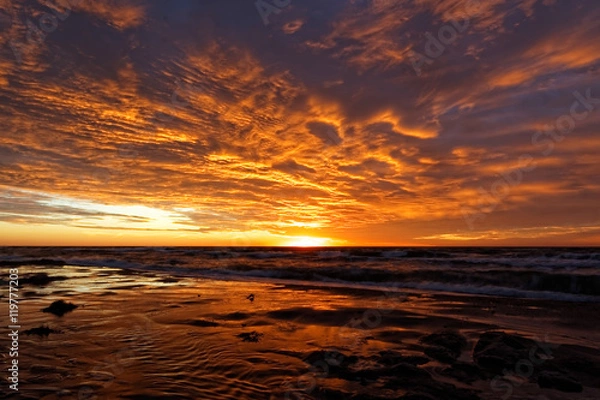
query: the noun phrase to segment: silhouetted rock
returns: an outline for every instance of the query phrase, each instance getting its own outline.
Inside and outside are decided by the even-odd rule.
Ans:
[[[432,399],[437,400],[481,400],[474,390],[458,388],[452,384],[439,382],[429,376],[426,378],[412,378],[399,376],[385,383],[383,387],[395,390],[400,389],[406,390],[407,394],[400,399],[406,399],[415,400],[419,399],[428,400]]]
[[[574,349],[564,345],[562,353],[557,351],[553,356],[556,356],[551,360],[547,361],[548,369],[560,372],[568,372],[570,376],[577,379],[582,385],[596,388],[600,388],[600,362],[597,361],[600,352],[593,353],[588,350],[586,355],[581,353],[582,349]]]
[[[544,371],[539,374],[538,379],[538,385],[542,388],[549,388],[554,389],[565,392],[582,392],[583,388],[581,384],[573,378],[559,372],[553,371]]]
[[[241,338],[243,342],[259,342],[260,338],[264,335],[255,331],[254,331],[250,332],[245,332],[237,335],[237,337]]]
[[[49,307],[48,307],[41,310],[46,313],[51,313],[58,316],[62,316],[66,313],[70,312],[77,308],[78,306],[71,303],[68,303],[62,300],[59,300],[52,303]]]
[[[439,346],[429,346],[424,349],[424,353],[428,356],[434,359],[444,363],[451,364],[455,362],[458,356],[458,355],[451,350],[447,348]]]
[[[532,340],[515,335],[510,335],[503,332],[487,332],[482,334],[474,349],[473,357],[476,363],[483,368],[496,373],[501,373],[504,368],[511,369],[516,365],[519,360],[525,359],[529,359],[531,350],[536,349],[536,343]]]
[[[389,377],[393,378],[394,382],[398,380],[413,380],[417,379],[424,380],[428,380],[431,378],[430,374],[426,371],[417,367],[414,365],[406,363],[400,363],[390,367],[378,368],[369,368],[355,371],[351,373],[354,378],[362,381],[367,380],[376,380],[381,377]]]
[[[23,332],[25,333],[23,334],[32,335],[47,336],[52,333],[61,333],[60,331],[52,329],[46,326],[40,326],[40,327],[29,329]]]
[[[254,300],[254,296],[253,294],[249,294],[251,295],[247,296],[247,299],[251,301],[252,303]]]
[[[478,365],[473,364],[460,362],[452,363],[452,366],[445,369],[441,372],[444,376],[447,376],[455,379],[458,381],[465,383],[471,383],[477,380],[483,380],[488,378],[488,375],[477,366]]]
[[[340,377],[340,378],[350,380],[354,379],[354,372],[349,370],[349,366],[358,361],[358,356],[348,356],[338,351],[333,350],[329,351],[321,350],[311,352],[311,353],[304,357],[303,356],[303,361],[322,374]]]
[[[468,343],[465,338],[457,332],[449,331],[442,331],[425,336],[420,339],[421,342],[429,346],[424,349],[425,354],[439,361],[447,363],[454,363]]]

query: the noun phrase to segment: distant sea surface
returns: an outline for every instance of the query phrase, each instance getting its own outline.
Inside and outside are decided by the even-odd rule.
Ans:
[[[179,276],[203,277],[212,279],[293,283],[309,285],[366,288],[381,290],[413,290],[529,298],[533,298],[585,302],[600,302],[600,248],[384,248],[380,247],[316,248],[247,247],[1,247],[0,252],[0,265],[64,265],[109,267]]]

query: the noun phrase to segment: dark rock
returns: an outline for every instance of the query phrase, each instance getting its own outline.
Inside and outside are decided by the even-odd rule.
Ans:
[[[67,313],[72,311],[78,307],[78,306],[71,303],[68,303],[62,300],[59,300],[52,303],[49,307],[42,309],[42,311],[46,313],[51,313],[58,316],[62,316]]]
[[[519,358],[511,355],[509,359],[507,355],[506,358],[496,356],[488,355],[483,355],[476,358],[476,361],[478,365],[487,370],[492,372],[499,373],[506,368],[512,368],[517,363]]]
[[[475,354],[476,353],[480,352],[500,343],[504,344],[509,347],[515,349],[527,349],[536,344],[534,341],[515,335],[511,335],[504,332],[486,332],[481,335],[479,340],[474,349]]]
[[[483,371],[476,365],[462,362],[453,363],[452,366],[443,370],[442,373],[444,375],[455,379],[461,382],[469,384],[478,380],[483,380],[488,378],[488,375]]]
[[[245,332],[237,335],[237,337],[241,338],[243,342],[259,342],[260,339],[263,335],[264,334],[254,331],[250,332]]]
[[[544,371],[539,374],[538,379],[538,385],[542,388],[547,388],[554,389],[565,392],[582,392],[583,388],[581,384],[573,378],[556,371]]]
[[[571,356],[569,357],[565,357],[558,359],[555,363],[559,364],[560,368],[574,373],[581,374],[585,374],[600,378],[600,363],[594,361],[594,360],[585,358],[585,356],[579,355],[576,357]]]
[[[478,365],[485,369],[495,373],[501,373],[504,368],[512,369],[518,361],[523,359],[527,360],[530,356],[529,351],[536,348],[536,343],[532,340],[515,335],[510,335],[503,332],[487,332],[482,334],[474,349],[473,358]]]
[[[340,352],[333,350],[329,351],[319,350],[311,353],[304,357],[303,361],[311,365],[312,368],[324,375],[336,376],[343,379],[350,380],[355,379],[354,373],[348,369],[350,365],[358,361],[358,357],[354,356],[348,356]]]
[[[439,382],[430,378],[428,379],[393,380],[387,383],[383,386],[394,390],[402,389],[408,392],[402,399],[408,399],[415,400],[419,399],[428,400],[434,399],[435,400],[481,400],[475,391],[466,389],[458,388],[451,384]]]
[[[442,331],[425,336],[420,339],[420,342],[430,346],[424,349],[425,354],[439,361],[446,363],[454,363],[460,355],[462,351],[467,345],[467,340],[463,336],[456,332],[450,331]]]
[[[32,335],[47,336],[52,333],[61,333],[61,331],[55,330],[50,328],[46,326],[40,326],[40,327],[29,329],[23,332],[27,335]]]
[[[457,354],[453,352],[449,349],[444,347],[438,346],[432,346],[424,348],[424,353],[428,356],[432,358],[441,362],[451,364],[455,362],[457,358]]]

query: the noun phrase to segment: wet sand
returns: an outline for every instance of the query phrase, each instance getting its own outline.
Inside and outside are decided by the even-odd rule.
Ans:
[[[401,291],[389,292],[270,283],[238,282],[159,276],[116,269],[60,266],[20,266],[19,395],[2,385],[0,395],[10,398],[33,399],[400,399],[419,400],[442,399],[599,399],[600,395],[599,305],[595,303],[575,303]],[[41,311],[59,299],[79,306],[61,317]],[[2,315],[8,315],[6,295],[3,290]],[[43,327],[49,330],[26,334],[26,330]],[[51,279],[30,278],[41,271]],[[4,368],[8,360],[3,344]]]

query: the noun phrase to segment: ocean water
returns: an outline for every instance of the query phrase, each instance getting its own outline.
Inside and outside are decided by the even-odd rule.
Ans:
[[[0,265],[62,265],[113,267],[168,275],[202,277],[213,279],[294,283],[319,286],[361,287],[386,290],[413,290],[587,302],[600,302],[600,248],[396,248],[384,247],[312,248],[250,247],[2,247],[0,251]]]

